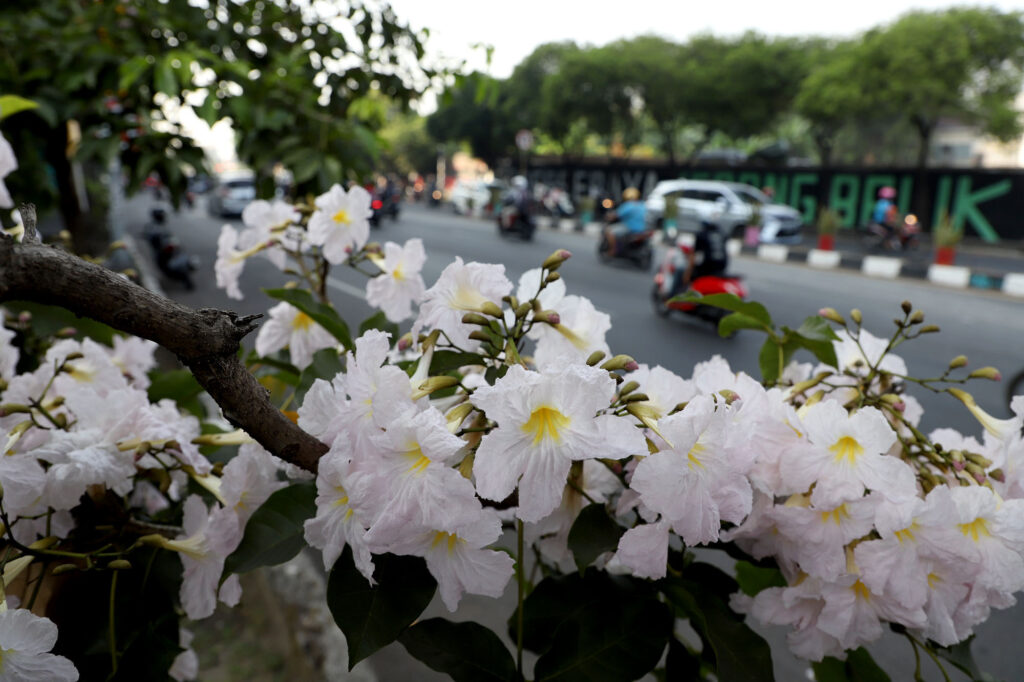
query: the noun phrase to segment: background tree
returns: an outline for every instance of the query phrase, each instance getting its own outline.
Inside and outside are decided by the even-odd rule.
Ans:
[[[74,0],[12,0],[0,6],[0,92],[21,95],[39,103],[36,115],[15,118],[10,134],[26,170],[15,181],[35,195],[54,178],[50,201],[57,203],[79,250],[94,250],[105,242],[100,215],[87,216],[84,174],[75,172],[80,163],[102,169],[117,155],[128,172],[130,191],[152,172],[158,174],[176,202],[185,187],[185,170],[204,166],[203,156],[176,122],[163,113],[174,105],[197,104],[197,113],[210,124],[230,116],[238,133],[238,158],[266,178],[276,162],[291,167],[300,191],[312,191],[370,170],[377,149],[372,127],[349,111],[353,103],[375,91],[401,102],[414,97],[432,75],[415,65],[424,52],[419,38],[400,22],[387,4],[353,4],[326,10],[284,0],[243,2],[216,0],[201,8],[190,3],[141,0],[129,3]]]
[[[475,155],[492,167],[503,157],[507,156],[513,146],[516,129],[510,120],[502,115],[502,93],[497,80],[483,73],[475,72],[468,75],[457,77],[454,84],[446,90],[436,112],[430,115],[426,123],[427,130],[436,141],[467,143]]]

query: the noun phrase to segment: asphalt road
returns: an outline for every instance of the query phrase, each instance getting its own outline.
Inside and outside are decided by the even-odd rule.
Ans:
[[[457,254],[467,261],[503,262],[511,279],[536,266],[556,248],[568,248],[575,256],[560,269],[570,293],[588,296],[597,308],[610,314],[613,326],[607,338],[613,352],[630,354],[642,362],[661,365],[688,377],[694,364],[717,353],[726,358],[733,368],[757,375],[757,355],[763,336],[746,330],[729,340],[720,339],[710,325],[689,317],[658,318],[649,302],[652,273],[601,264],[596,257],[596,240],[583,234],[538,231],[533,242],[500,239],[490,221],[455,216],[445,208],[408,207],[396,222],[386,221],[370,238],[400,242],[412,237],[423,238],[429,258],[422,272],[428,287]],[[926,321],[941,326],[942,333],[928,336],[900,348],[913,376],[937,377],[956,354],[967,354],[971,367],[994,365],[1009,377],[1024,367],[1024,303],[986,290],[949,290],[918,280],[883,281],[844,271],[818,271],[796,264],[775,265],[744,257],[736,259],[731,269],[745,276],[752,298],[765,304],[778,323],[794,326],[825,305],[846,313],[853,307],[862,309],[866,328],[878,335],[890,333],[901,301],[907,299],[926,313]],[[188,252],[203,259],[196,290],[189,293],[174,283],[165,282],[166,294],[193,307],[219,307],[245,313],[265,312],[274,302],[259,293],[259,287],[280,286],[285,277],[261,257],[249,260],[241,281],[242,290],[249,293],[243,302],[232,301],[216,288],[212,268],[222,219],[208,217],[200,202],[196,209],[170,215],[169,224]],[[1013,654],[1016,628],[1024,621],[1024,610],[1019,608],[994,614],[982,629],[974,651],[983,668],[1006,680],[1024,679],[1024,664]],[[980,427],[959,403],[947,396],[912,390],[924,406],[923,431],[945,426],[980,435]],[[337,268],[331,283],[332,300],[353,328],[372,312],[359,295],[365,284],[363,276]],[[909,645],[900,640],[873,646],[872,651],[897,680],[911,678]],[[374,658],[381,679],[404,679],[404,672],[415,672],[415,679],[433,679],[419,668],[405,669],[404,652],[395,644],[387,656]],[[1001,383],[976,381],[969,388],[983,408],[997,416],[1008,416]],[[780,651],[776,655],[776,675],[779,680],[803,679],[806,667]],[[140,235],[149,204],[143,198],[128,202],[127,232]],[[455,618],[462,620],[493,610],[488,601],[469,601]],[[782,643],[781,631],[775,631],[770,639]]]

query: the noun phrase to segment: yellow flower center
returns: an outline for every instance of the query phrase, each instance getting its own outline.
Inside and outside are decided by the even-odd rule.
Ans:
[[[851,588],[858,597],[862,598],[866,601],[870,599],[870,590],[858,579],[852,586]]]
[[[453,553],[456,546],[462,540],[456,535],[441,531],[436,531],[431,546],[433,548],[443,543],[447,543],[447,550],[449,554]]]
[[[838,507],[830,511],[821,512],[821,519],[822,523],[827,523],[830,521],[834,523],[838,526],[844,520],[849,518],[849,514],[846,505],[843,504]]]
[[[895,533],[895,536],[901,544],[905,541],[913,541],[916,539],[914,533],[919,527],[917,523],[913,522],[910,526]]]
[[[450,298],[448,303],[455,309],[471,311],[478,310],[483,303],[487,300],[479,291],[472,287],[460,284]]]
[[[84,383],[91,383],[95,377],[96,371],[90,364],[81,361],[65,365],[69,375],[77,381]]]
[[[928,585],[932,588],[936,588],[939,584],[943,582],[941,578],[937,574],[933,573],[929,573],[927,577]]]
[[[843,436],[833,445],[828,450],[834,454],[834,462],[841,463],[845,460],[850,464],[854,464],[859,456],[863,454],[864,448],[853,438],[849,436]]]
[[[342,225],[348,225],[351,221],[348,212],[344,209],[340,209],[332,216],[332,220],[337,224]]]
[[[991,537],[991,532],[989,531],[988,522],[986,519],[979,517],[972,522],[963,524],[958,524],[958,527],[965,537],[969,537],[972,541],[977,542],[982,538],[987,537]]]
[[[432,461],[423,454],[421,447],[418,443],[412,442],[404,454],[412,463],[408,471],[410,473],[422,473],[429,465]]]
[[[294,330],[298,330],[307,331],[313,323],[313,321],[311,317],[303,312],[299,311],[294,318],[292,322],[292,326]]]
[[[392,273],[393,278],[398,281],[402,281],[406,279],[401,264],[397,264]]]
[[[545,405],[537,408],[532,413],[528,421],[521,427],[523,431],[533,435],[532,445],[537,445],[546,439],[550,439],[556,443],[560,443],[562,438],[560,431],[568,427],[571,420],[556,409]]]
[[[705,446],[699,442],[696,442],[688,452],[687,456],[688,460],[688,467],[692,470],[696,468],[704,469],[706,468],[700,457],[706,450]]]

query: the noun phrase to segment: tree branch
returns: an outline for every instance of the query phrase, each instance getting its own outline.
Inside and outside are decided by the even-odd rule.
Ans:
[[[18,243],[0,232],[0,301],[23,300],[62,307],[80,316],[97,320],[123,332],[154,341],[176,355],[220,406],[226,419],[249,434],[273,455],[315,473],[318,461],[328,447],[303,431],[270,403],[268,393],[236,357],[241,339],[255,329],[259,315],[242,317],[232,312],[210,309],[195,310],[155,294],[100,266],[92,264],[64,251],[37,243]],[[26,230],[26,238],[36,242],[35,234]]]

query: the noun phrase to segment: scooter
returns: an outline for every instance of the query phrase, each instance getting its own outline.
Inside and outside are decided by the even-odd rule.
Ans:
[[[530,216],[523,214],[514,194],[508,193],[502,200],[501,206],[496,215],[496,221],[498,233],[501,237],[518,236],[527,241],[531,241],[536,227]]]
[[[600,259],[604,262],[610,262],[617,259],[627,260],[642,270],[648,270],[653,262],[653,249],[651,242],[652,230],[639,233],[630,233],[621,238],[626,241],[617,252],[613,252],[611,234],[611,226],[605,226],[599,243],[597,252]]]
[[[695,302],[673,301],[675,280],[678,271],[686,265],[683,249],[678,246],[670,249],[654,278],[654,286],[652,292],[652,301],[655,313],[662,317],[667,317],[674,311],[679,311],[706,321],[716,326],[731,311]],[[733,274],[699,276],[690,283],[690,290],[704,296],[723,293],[732,294],[745,300],[749,294],[741,276]]]
[[[198,269],[199,263],[198,257],[185,254],[181,247],[180,241],[170,233],[166,226],[166,213],[160,208],[151,210],[152,221],[147,224],[144,229],[144,235],[153,250],[155,261],[161,272],[170,279],[181,282],[187,290],[192,291],[195,287],[191,274]]]
[[[895,230],[891,230],[875,222],[869,223],[866,228],[865,245],[869,250],[879,250],[908,251],[916,248],[919,243],[920,225],[915,215],[907,214]]]

